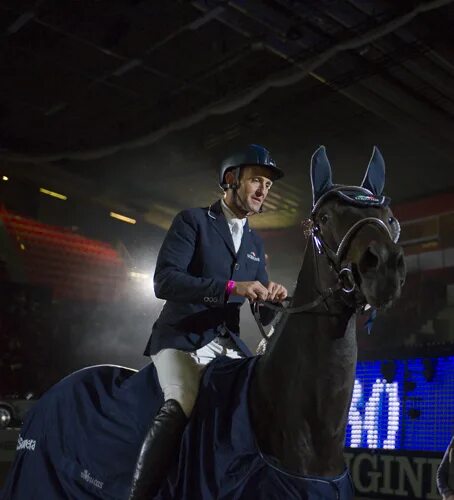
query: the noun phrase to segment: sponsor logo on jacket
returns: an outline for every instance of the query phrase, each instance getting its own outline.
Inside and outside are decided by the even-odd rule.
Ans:
[[[247,254],[247,258],[248,258],[256,262],[260,262],[260,258],[256,256],[255,252],[253,251],[251,251],[251,252]]]

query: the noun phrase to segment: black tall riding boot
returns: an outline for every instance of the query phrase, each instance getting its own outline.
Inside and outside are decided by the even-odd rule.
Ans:
[[[187,418],[180,405],[176,400],[170,399],[165,402],[159,411],[150,427],[142,446],[136,465],[133,477],[129,500],[150,500],[157,494],[167,475],[169,467],[179,448],[183,432],[187,422]]]

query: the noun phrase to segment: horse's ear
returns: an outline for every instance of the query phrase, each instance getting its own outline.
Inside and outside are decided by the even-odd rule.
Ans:
[[[371,191],[374,195],[378,196],[382,195],[384,187],[385,181],[385,163],[383,157],[378,148],[374,146],[373,152],[363,180],[361,186]]]
[[[320,146],[313,154],[311,160],[311,178],[312,186],[313,204],[314,206],[320,197],[333,186],[331,168],[329,161],[326,154],[326,150],[324,146]]]

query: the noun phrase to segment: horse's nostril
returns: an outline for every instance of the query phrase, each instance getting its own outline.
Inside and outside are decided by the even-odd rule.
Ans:
[[[364,253],[360,261],[359,265],[359,269],[361,273],[365,273],[368,271],[377,269],[379,265],[379,258],[373,249],[369,247]]]
[[[406,266],[404,256],[402,251],[401,251],[397,259],[397,270],[398,274],[400,277],[400,284],[401,288],[404,284],[406,279]]]
[[[402,273],[405,269],[405,264],[404,257],[402,253],[400,253],[397,259],[397,263],[396,261],[398,271],[402,271]]]

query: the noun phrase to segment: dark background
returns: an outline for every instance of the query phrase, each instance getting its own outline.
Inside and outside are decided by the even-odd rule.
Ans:
[[[158,249],[174,215],[183,208],[208,204],[220,197],[216,174],[222,158],[251,141],[265,145],[287,175],[270,192],[263,214],[250,221],[265,238],[271,278],[293,289],[305,244],[300,225],[311,206],[309,160],[317,145],[326,144],[336,183],[360,184],[374,144],[381,149],[387,164],[386,191],[401,218],[410,274],[405,295],[394,309],[378,318],[371,337],[359,332],[360,356],[372,357],[409,348],[426,353],[451,349],[454,336],[453,257],[454,199],[454,67],[453,38],[454,6],[451,1],[323,0],[299,2],[287,0],[247,1],[116,1],[0,0],[0,199],[3,212],[0,235],[1,392],[43,391],[64,373],[88,364],[106,362],[139,367],[148,361],[140,355],[162,304],[152,296],[152,276]],[[260,338],[247,308],[243,308],[243,335],[252,349]],[[100,249],[106,243],[117,258],[116,264],[108,264]],[[111,210],[135,219],[134,226],[109,217]],[[40,188],[66,195],[66,201],[40,192]],[[28,220],[25,230],[13,216]],[[79,247],[74,243],[78,237],[85,238]]]

